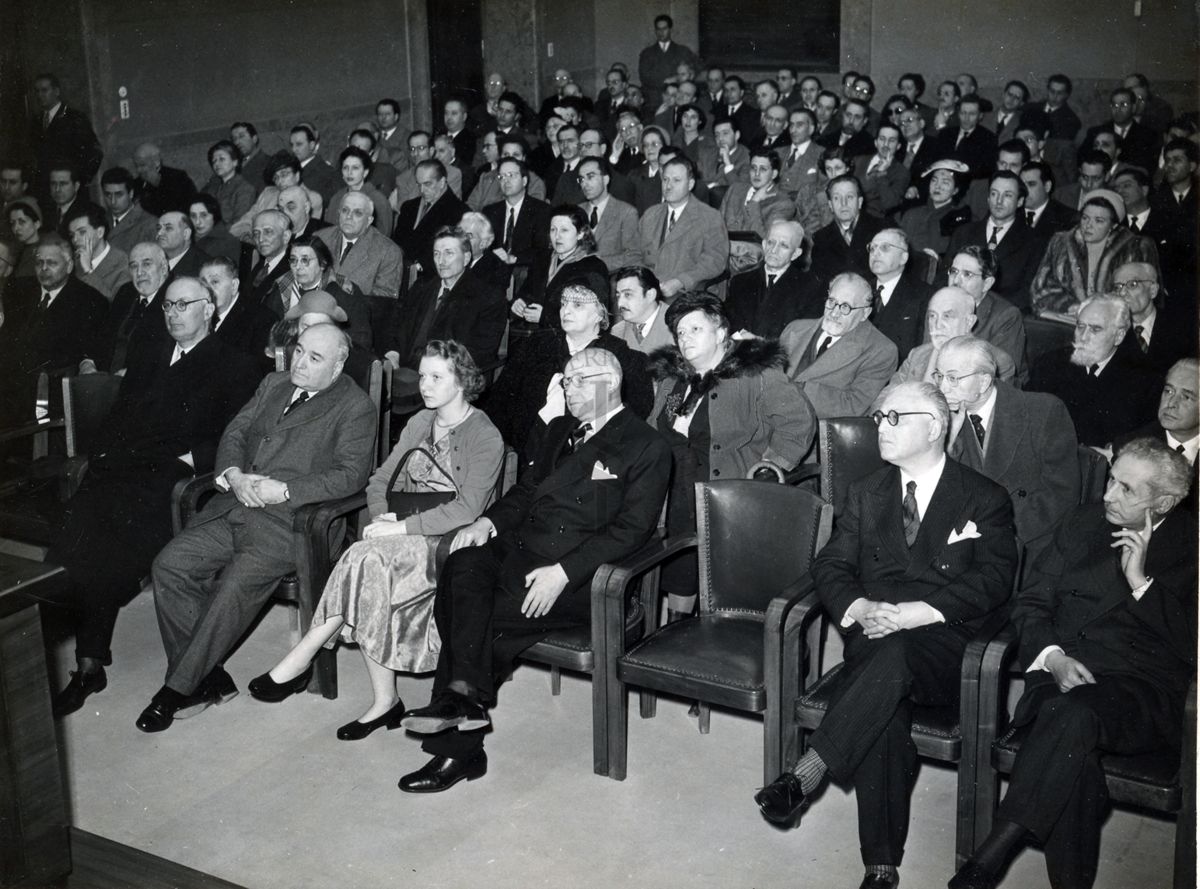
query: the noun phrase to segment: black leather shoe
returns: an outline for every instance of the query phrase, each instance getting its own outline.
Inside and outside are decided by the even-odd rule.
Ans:
[[[775,824],[788,824],[798,817],[810,805],[810,800],[803,791],[798,777],[790,772],[784,772],[770,784],[758,791],[754,798],[764,818]]]
[[[969,860],[951,879],[948,883],[948,889],[995,889],[998,883],[997,876],[977,863]]]
[[[251,680],[248,687],[251,696],[260,701],[271,703],[281,702],[287,698],[306,689],[312,676],[313,668],[311,664],[306,670],[294,678],[282,683],[275,682],[271,677],[269,671]]]
[[[59,718],[79,710],[90,695],[104,690],[108,684],[104,668],[93,671],[72,671],[70,680],[63,690],[56,694],[53,700],[52,707],[54,717]]]
[[[860,884],[859,889],[896,889],[899,884],[899,875],[886,875],[875,873],[867,873]]]
[[[398,784],[400,790],[409,793],[432,793],[444,791],[465,778],[468,782],[484,776],[487,771],[487,754],[482,750],[468,759],[458,760],[442,756],[434,756],[424,767],[401,778]]]
[[[194,692],[186,698],[185,702],[179,706],[174,714],[174,718],[183,719],[196,715],[213,705],[223,704],[239,694],[238,688],[229,674],[221,667],[216,667],[204,678]]]
[[[136,727],[144,732],[151,733],[163,731],[170,727],[180,709],[195,706],[199,699],[194,695],[183,695],[164,686],[153,697],[148,707],[144,709],[136,721]]]
[[[447,692],[431,702],[428,706],[411,710],[404,714],[401,724],[408,731],[423,734],[435,734],[452,727],[457,727],[463,731],[483,729],[490,725],[490,719],[484,706],[457,692]]]
[[[378,728],[383,727],[392,730],[399,727],[405,714],[405,708],[402,700],[398,700],[396,704],[381,716],[366,722],[354,720],[338,728],[336,734],[338,739],[347,741],[360,740],[367,737]]]

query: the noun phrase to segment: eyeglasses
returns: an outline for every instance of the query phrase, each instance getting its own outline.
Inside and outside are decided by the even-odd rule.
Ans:
[[[956,276],[969,281],[974,278],[982,277],[981,273],[973,271],[967,270],[952,266],[949,270],[948,276]]]
[[[209,302],[208,298],[196,298],[198,299],[171,301],[164,301],[162,305],[163,314],[168,315],[173,314],[180,315],[192,304],[196,303]]]
[[[853,310],[870,308],[870,305],[855,306],[855,305],[837,301],[830,297],[826,299],[825,306],[827,310],[832,310],[833,315],[848,316]]]
[[[1136,279],[1124,282],[1114,282],[1111,286],[1113,291],[1118,294],[1123,293],[1126,289],[1139,288],[1153,284],[1158,282],[1150,280],[1143,280]]]
[[[893,250],[900,251],[906,249],[899,245],[886,242],[870,242],[867,249],[869,253],[893,251]]]
[[[605,372],[600,372],[587,375],[578,374],[568,377],[564,376],[561,382],[561,386],[565,390],[582,388],[588,385],[593,381],[603,378],[607,378],[611,375]]]
[[[934,384],[940,386],[944,379],[950,386],[957,386],[962,380],[980,373],[983,371],[978,371],[965,374],[956,374],[952,373],[944,374],[938,371],[931,372],[931,378]]]
[[[936,416],[930,412],[900,412],[893,410],[886,412],[877,411],[870,415],[876,426],[881,426],[885,418],[892,427],[898,426],[900,418],[905,416],[922,415],[932,417]]]
[[[288,260],[289,266],[300,266],[307,267],[318,263],[316,257],[299,256],[289,256]]]

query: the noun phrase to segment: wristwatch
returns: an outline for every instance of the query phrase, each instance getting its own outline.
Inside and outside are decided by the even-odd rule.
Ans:
[[[290,501],[290,490],[287,484],[285,482],[284,487],[284,501]]]

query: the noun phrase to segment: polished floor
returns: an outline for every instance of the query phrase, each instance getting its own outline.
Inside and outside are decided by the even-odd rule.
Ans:
[[[61,723],[75,826],[254,889],[415,886],[424,889],[564,887],[855,888],[861,878],[852,794],[829,787],[796,829],[782,833],[761,820],[751,798],[761,779],[761,721],[715,711],[710,735],[700,735],[683,702],[661,701],[656,719],[642,721],[631,707],[628,779],[619,783],[592,774],[589,682],[565,676],[561,696],[551,697],[547,671],[524,665],[503,692],[488,742],[490,773],[438,795],[411,796],[396,789],[397,778],[425,762],[417,741],[398,731],[380,731],[360,742],[339,742],[333,730],[364,711],[369,690],[357,650],[340,648],[341,697],[333,702],[308,694],[271,706],[242,695],[154,736],[137,732],[133,722],[161,682],[164,663],[151,596],[144,592],[121,614],[108,689]],[[953,869],[955,778],[953,770],[924,765],[917,786],[902,885],[910,888],[944,886]],[[1117,811],[1105,831],[1099,889],[1153,888],[1170,886],[1174,823]],[[228,664],[240,687],[273,664],[289,645],[288,609],[276,605]],[[1046,886],[1041,853],[1028,850],[1014,863],[1004,887]],[[411,706],[427,702],[430,679],[401,677],[400,692]],[[70,642],[57,651],[62,676],[71,663]]]

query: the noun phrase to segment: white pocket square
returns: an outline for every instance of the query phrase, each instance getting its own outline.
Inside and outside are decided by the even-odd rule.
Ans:
[[[977,539],[982,537],[973,521],[968,520],[960,532],[952,529],[946,545],[951,545],[964,540]]]
[[[600,461],[596,461],[593,467],[591,477],[592,480],[614,480],[619,477],[614,474]]]

